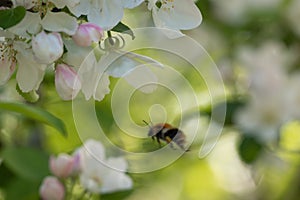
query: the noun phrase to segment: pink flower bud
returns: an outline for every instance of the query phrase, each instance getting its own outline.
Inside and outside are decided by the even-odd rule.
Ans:
[[[52,63],[62,56],[63,52],[63,42],[61,37],[59,33],[50,33],[48,34],[43,31],[32,38],[32,48],[36,61],[42,64],[50,64]]]
[[[70,100],[74,98],[78,93],[81,88],[81,83],[79,79],[79,77],[76,71],[71,67],[65,64],[60,64],[58,65],[57,65],[55,73],[55,83],[56,89],[60,97],[64,100]]]
[[[39,191],[40,195],[43,200],[63,200],[65,195],[65,189],[63,185],[56,177],[48,176],[49,177],[45,177],[40,187]]]
[[[71,155],[64,154],[60,154],[56,157],[52,156],[50,158],[49,167],[52,173],[57,177],[61,178],[65,178],[72,174],[73,167],[74,161],[73,157],[69,156]]]
[[[80,154],[77,150],[72,156],[73,156],[73,164],[72,171],[72,175],[78,175],[81,171]]]
[[[76,32],[72,37],[75,43],[79,46],[89,46],[93,43],[91,42],[98,42],[101,38],[103,35],[103,31],[100,27],[95,24],[91,23],[86,23],[79,25],[79,26]]]
[[[0,85],[4,85],[10,78],[14,71],[16,66],[16,62],[12,60],[7,57],[0,57]]]

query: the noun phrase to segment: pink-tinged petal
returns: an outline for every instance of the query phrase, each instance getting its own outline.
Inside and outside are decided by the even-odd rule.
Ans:
[[[71,67],[67,65],[63,64],[58,64],[60,65],[57,65],[55,73],[55,83],[56,89],[60,97],[64,100],[70,100],[76,97],[81,88],[81,83],[76,71]]]
[[[56,177],[48,176],[49,177],[45,177],[39,189],[39,193],[42,199],[45,200],[63,200],[65,195],[65,189],[63,185]]]
[[[61,178],[65,178],[71,175],[72,173],[74,161],[73,157],[72,157],[69,155],[62,153],[63,154],[59,154],[57,157],[51,156],[49,162],[49,167],[52,173],[57,177]]]
[[[85,46],[89,46],[93,43],[91,42],[99,42],[103,35],[103,30],[98,25],[91,23],[84,23],[79,26],[76,32],[73,36],[72,38],[77,45],[85,47]]]

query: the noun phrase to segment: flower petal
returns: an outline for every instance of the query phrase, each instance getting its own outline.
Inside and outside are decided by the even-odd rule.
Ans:
[[[172,1],[164,1],[168,3],[162,4],[161,8],[154,7],[152,10],[153,14],[153,19],[156,26],[162,28],[166,28],[174,30],[187,30],[195,28],[200,25],[200,24],[202,20],[202,16],[199,10],[195,4],[193,0],[176,0]],[[175,39],[175,35],[171,37]],[[179,33],[178,36],[180,35]]]
[[[78,17],[82,15],[88,15],[89,11],[89,9],[91,6],[90,1],[81,1],[75,6],[67,5],[67,6],[71,13],[75,15],[77,17]]]
[[[29,92],[33,90],[37,90],[44,77],[46,65],[35,62],[32,52],[29,52],[29,50],[25,51],[27,52],[18,53],[16,56],[18,63],[18,69],[16,77],[16,79],[20,88],[23,92]]]
[[[135,88],[145,93],[151,93],[157,88],[157,84],[155,84],[158,80],[154,73],[146,66],[144,65],[142,66],[140,66],[134,69],[124,76],[124,79],[131,85]]]
[[[89,13],[88,16],[88,21],[96,24],[105,30],[109,30],[119,23],[121,20],[123,16],[123,7],[122,2],[119,1],[121,0],[96,0],[91,8]]]
[[[50,0],[50,2],[54,3],[57,8],[62,8],[66,6],[69,7],[74,7],[80,3],[80,0]]]
[[[88,54],[92,51],[92,48],[90,47],[82,47],[75,44],[73,40],[68,40],[64,38],[63,40],[64,44],[68,51],[64,54],[63,60],[70,65],[79,68],[83,62],[86,58]]]
[[[105,73],[103,73],[99,78],[96,89],[93,95],[94,99],[100,101],[104,99],[105,95],[109,93],[110,92],[110,88],[109,87],[110,83],[109,76]]]
[[[127,190],[132,188],[133,187],[133,183],[130,177],[127,175],[123,173],[114,171],[108,171],[111,172],[107,174],[104,178],[103,183],[101,188],[101,192],[104,193],[110,193],[116,191],[123,190]]]
[[[26,38],[30,38],[31,36],[27,33],[33,34],[37,34],[41,29],[41,20],[39,14],[39,13],[26,12],[26,14],[22,21],[15,26],[12,27],[8,29],[11,32],[15,34]]]
[[[82,91],[86,99],[87,100],[91,98],[95,93],[98,83],[97,85],[100,75],[99,71],[97,68],[97,62],[94,53],[90,53],[83,62],[80,69],[79,68],[78,74],[82,83]]]
[[[122,0],[123,6],[125,8],[129,8],[131,9],[138,6],[143,2],[145,1],[143,0]]]
[[[131,52],[113,51],[108,52],[110,53],[103,55],[100,61],[103,59],[103,65],[101,66],[105,66],[109,65],[109,68],[107,68],[107,73],[112,76],[115,77],[123,77],[123,76],[134,68],[143,64],[145,64],[162,67],[163,65],[157,61],[149,57],[134,53]]]
[[[68,14],[61,12],[56,13],[52,12],[48,12],[44,18],[43,19],[41,23],[44,29],[54,32],[64,32],[69,35],[71,35],[75,34],[76,30],[77,30],[78,26],[76,18],[71,16]]]

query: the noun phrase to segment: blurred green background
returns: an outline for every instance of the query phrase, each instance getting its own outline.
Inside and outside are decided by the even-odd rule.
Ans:
[[[142,50],[135,52],[146,55],[167,64],[183,75],[191,84],[200,101],[200,107],[190,111],[201,113],[197,138],[190,147],[191,151],[186,153],[171,165],[154,172],[138,174],[130,174],[134,182],[133,190],[103,196],[99,199],[124,199],[128,200],[147,199],[167,200],[230,199],[299,199],[300,191],[300,122],[294,121],[283,125],[279,131],[281,136],[276,145],[261,144],[254,139],[245,137],[233,124],[231,118],[235,113],[238,103],[248,93],[244,85],[244,68],[236,61],[236,53],[241,47],[249,45],[255,47],[259,46],[268,41],[278,42],[284,46],[287,54],[291,54],[291,65],[285,67],[289,74],[299,70],[299,41],[300,33],[299,14],[300,6],[297,0],[264,0],[260,1],[240,0],[201,0],[196,2],[203,15],[203,22],[197,29],[184,32],[204,47],[220,69],[223,76],[228,100],[227,105],[226,125],[216,146],[208,156],[202,159],[198,159],[198,152],[202,144],[204,135],[203,131],[207,128],[210,113],[217,105],[210,105],[208,89],[203,80],[215,77],[211,74],[207,77],[198,76],[189,64],[166,53]],[[4,109],[0,109],[0,146],[1,156],[4,160],[0,167],[0,199],[38,199],[38,188],[43,177],[49,174],[48,165],[48,155],[64,152],[71,153],[83,143],[77,133],[73,118],[72,107],[72,102],[62,102],[55,91],[53,73],[49,72],[39,90],[40,100],[34,104],[26,103],[34,107],[39,107],[44,109],[61,119],[65,123],[68,134],[66,138],[54,128],[15,112],[9,112]],[[175,121],[181,114],[176,95],[190,95],[184,93],[185,88],[181,88],[182,93],[174,95],[165,88],[159,87],[153,94],[145,94],[138,91],[133,94],[129,107],[130,116],[135,123],[144,126],[142,120],[150,121],[149,110],[154,103],[162,105],[166,113],[166,121],[178,126]],[[102,102],[94,103],[100,125],[113,143],[122,148],[134,152],[146,152],[153,151],[159,148],[158,144],[149,139],[141,139],[128,136],[115,123],[111,108],[112,93],[109,93]],[[152,26],[151,13],[147,11],[146,6],[143,5],[133,10],[127,10],[123,22],[132,28]],[[0,87],[0,101],[25,102],[15,91],[16,82],[13,78],[7,85]],[[193,128],[194,120],[192,115],[183,125],[183,130],[189,139],[189,130]],[[158,115],[154,106],[154,120],[164,119],[158,106]],[[111,78],[111,92],[120,80]],[[83,114],[82,123],[88,120]],[[95,133],[86,133],[87,137]],[[124,88],[132,86],[124,84]],[[122,104],[122,99],[117,103]]]

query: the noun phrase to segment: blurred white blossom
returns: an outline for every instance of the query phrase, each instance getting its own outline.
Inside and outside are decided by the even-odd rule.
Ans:
[[[105,150],[102,144],[95,140],[90,139],[86,141],[82,147],[77,150],[77,152],[80,156],[81,171],[80,178],[80,182],[84,188],[93,193],[107,193],[116,191],[121,190],[132,189],[132,181],[130,177],[124,173],[127,168],[127,164],[126,160],[122,157],[118,157],[106,158],[105,154]]]
[[[287,104],[287,74],[285,70],[287,65],[285,54],[286,51],[283,46],[278,43],[271,42],[267,42],[257,49],[246,47],[238,50],[238,56],[241,62],[242,66],[246,68],[250,88],[248,88],[249,98],[248,102],[245,108],[240,110],[240,111],[236,117],[236,120],[245,133],[254,134],[260,139],[264,141],[274,141],[278,136],[278,132],[281,125],[290,119],[289,106],[294,106]]]
[[[229,0],[225,1],[221,0],[211,0],[213,7],[215,15],[221,20],[227,23],[235,25],[239,25],[245,23],[253,13],[258,12],[266,12],[278,8],[281,2],[281,0],[246,0],[240,1],[242,0]]]

